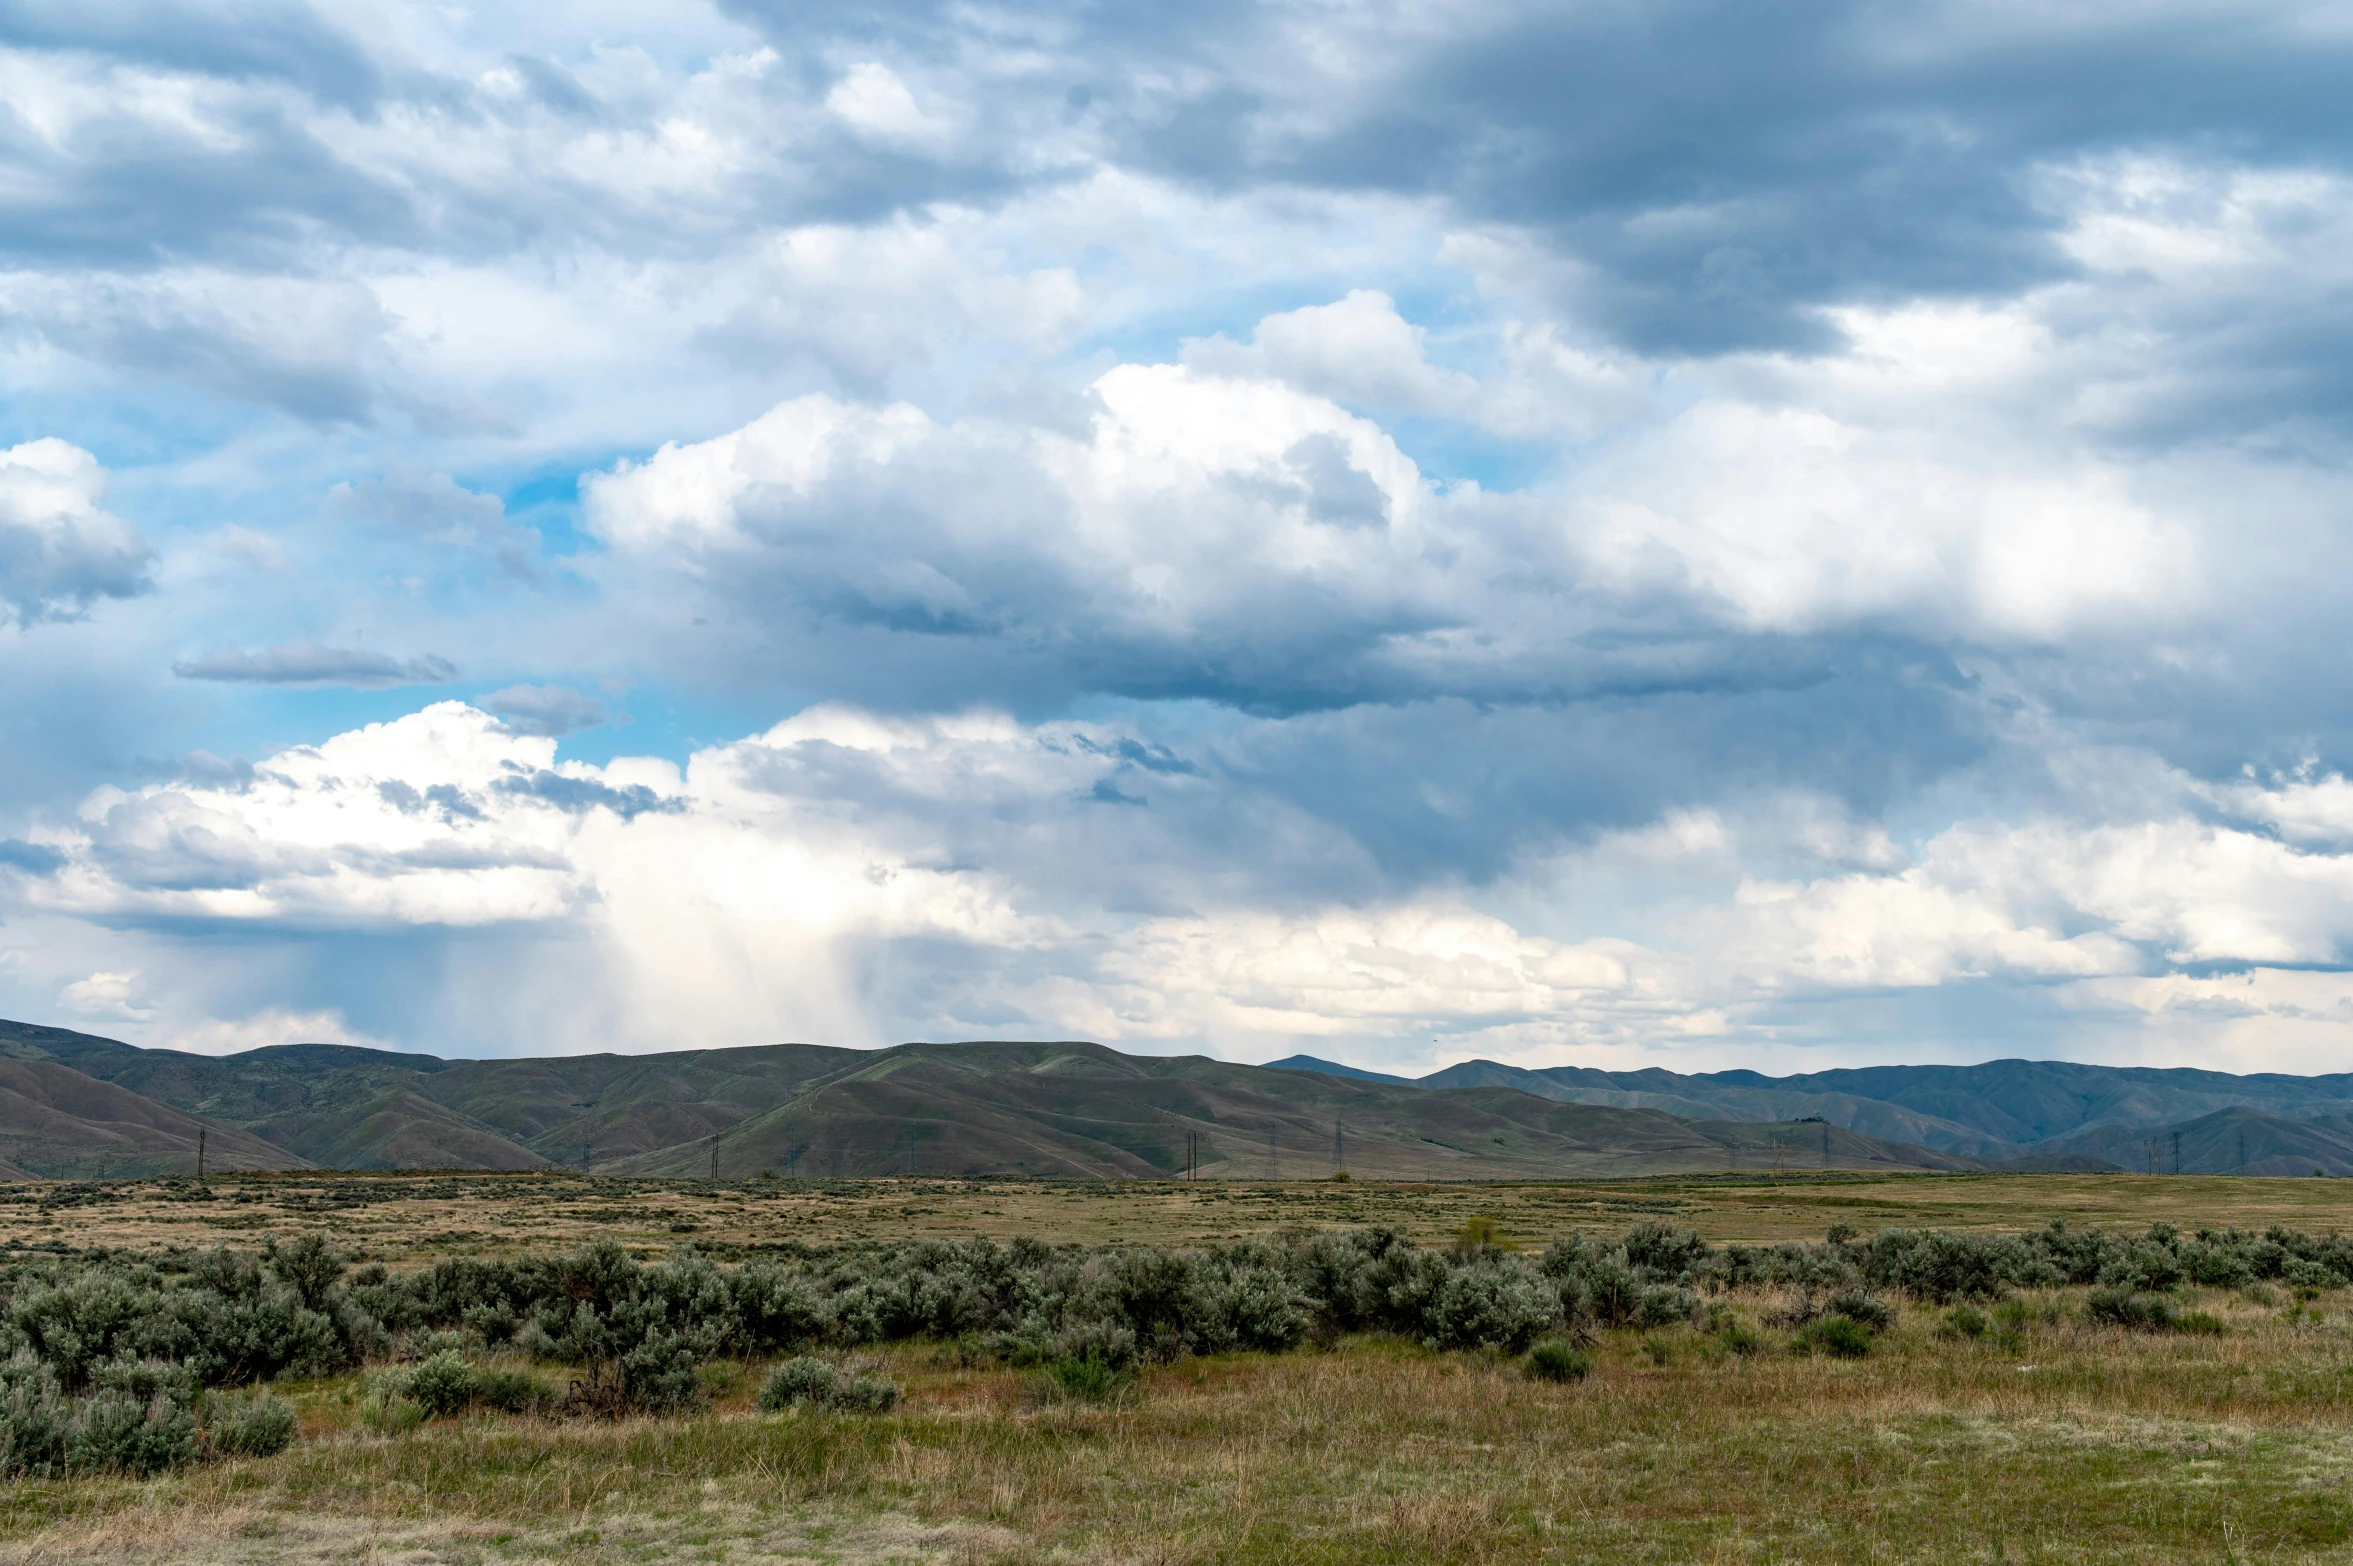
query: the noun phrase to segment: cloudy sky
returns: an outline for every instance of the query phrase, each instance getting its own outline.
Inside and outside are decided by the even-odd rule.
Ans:
[[[2341,5],[2214,3],[1352,3],[410,4],[407,0],[0,0],[0,1014],[195,1050],[323,1038],[468,1054],[1047,1035],[1260,1060],[1297,1049],[1401,1069],[1461,1060],[1778,1070],[2019,1055],[2308,1071],[2353,1064],[2353,486],[2353,20]]]

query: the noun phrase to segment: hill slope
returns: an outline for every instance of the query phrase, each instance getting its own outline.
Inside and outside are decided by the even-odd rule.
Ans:
[[[306,1159],[241,1130],[195,1117],[56,1063],[0,1059],[0,1158],[10,1178],[193,1173],[196,1169],[201,1132],[208,1168],[220,1171],[309,1167]]]
[[[1384,1082],[1237,1065],[1196,1057],[1133,1057],[1090,1043],[909,1045],[869,1054],[717,1137],[718,1169],[732,1175],[788,1164],[804,1175],[1012,1173],[1061,1176],[1162,1177],[1185,1168],[1187,1133],[1197,1137],[1199,1168],[1211,1177],[1322,1176],[1341,1158],[1352,1173],[1379,1178],[1499,1178],[1675,1172],[1770,1166],[1776,1136],[1796,1143],[1808,1168],[1821,1163],[1817,1142],[1828,1132],[1830,1168],[1972,1168],[1971,1161],[1867,1139],[1827,1125],[1786,1128],[1688,1122],[1654,1111],[1563,1104],[1503,1088],[1436,1092]],[[659,1175],[701,1174],[712,1166],[709,1142],[678,1146],[622,1162],[614,1172]]]
[[[2353,1076],[2303,1078],[2012,1061],[1965,1067],[1879,1067],[1787,1077],[1524,1068],[1474,1060],[1414,1081],[1296,1056],[1268,1069],[1192,1057],[1133,1057],[1091,1043],[915,1044],[871,1051],[792,1045],[663,1053],[466,1061],[328,1045],[281,1046],[220,1058],[147,1050],[60,1029],[0,1022],[0,1160],[35,1173],[147,1172],[191,1166],[198,1129],[211,1136],[218,1167],[425,1167],[530,1169],[557,1163],[639,1175],[742,1174],[775,1167],[842,1177],[898,1173],[1153,1177],[1183,1170],[1190,1136],[1205,1174],[1323,1176],[1340,1157],[1354,1173],[1393,1178],[1524,1178],[1759,1168],[2145,1168],[2152,1133],[2168,1169],[2178,1127],[2186,1172],[2353,1173]]]
[[[987,1174],[1162,1178],[1185,1168],[1189,1134],[1207,1175],[1322,1177],[1340,1156],[1353,1173],[1390,1178],[1498,1178],[1649,1173],[1788,1166],[1917,1169],[1970,1167],[1968,1160],[1820,1124],[1780,1127],[1682,1119],[1648,1108],[1572,1104],[1492,1085],[1434,1092],[1414,1084],[1230,1064],[1198,1057],[1131,1057],[1091,1043],[908,1045],[871,1052],[793,1045],[649,1055],[454,1061],[324,1045],[266,1048],[220,1059],[144,1050],[61,1030],[0,1023],[0,1053],[163,1113],[200,1111],[235,1123],[282,1161],[336,1167],[536,1168],[581,1157],[603,1173],[686,1175],[748,1173],[784,1165],[810,1175]],[[116,1153],[97,1150],[79,1166],[93,1171]]]
[[[1686,1075],[1657,1069],[1620,1073],[1573,1067],[1528,1069],[1477,1059],[1416,1079],[1423,1088],[1448,1089],[1477,1085],[1507,1086],[1564,1101],[1659,1109],[1675,1115],[1758,1121],[1816,1117],[1870,1136],[1998,1162],[2051,1152],[2051,1144],[2100,1127],[2170,1135],[2171,1128],[2230,1108],[2292,1120],[2353,1113],[2353,1074],[2299,1077],[2276,1074],[2239,1075],[2183,1068],[2134,1068],[2004,1059],[1972,1066],[1899,1066],[1844,1069],[1774,1079],[1748,1070]],[[1293,1069],[1352,1070],[1302,1056],[1285,1063]],[[2120,1162],[2140,1168],[2145,1160],[2136,1154]]]
[[[2126,1170],[2192,1174],[2222,1173],[2298,1177],[2319,1173],[2334,1177],[2353,1176],[2353,1116],[2337,1115],[2291,1118],[2237,1106],[2156,1130],[2119,1126],[2100,1127],[2046,1144],[2052,1152],[2102,1160]]]

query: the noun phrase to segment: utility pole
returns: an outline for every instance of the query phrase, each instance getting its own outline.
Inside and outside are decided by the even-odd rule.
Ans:
[[[200,1127],[199,1134],[199,1145],[197,1157],[197,1177],[200,1184],[206,1181],[207,1129]]]
[[[1823,1125],[1822,1136],[1822,1167],[1826,1172],[1830,1167],[1830,1127],[1826,1120]]]
[[[591,1162],[591,1145],[590,1140],[584,1137],[581,1147],[580,1156],[580,1165],[581,1173],[585,1176],[590,1172]]]
[[[1268,1131],[1268,1144],[1267,1177],[1270,1182],[1281,1180],[1276,1126],[1270,1125]]]
[[[719,1136],[715,1134],[710,1139],[709,1147],[710,1157],[710,1179],[717,1180],[719,1173]]]
[[[2172,1139],[2173,1173],[2179,1175],[2182,1171],[2181,1146],[2181,1132],[2176,1128],[2171,1134]]]
[[[1344,1121],[1335,1119],[1335,1138],[1333,1160],[1333,1171],[1336,1175],[1346,1169],[1344,1130]]]

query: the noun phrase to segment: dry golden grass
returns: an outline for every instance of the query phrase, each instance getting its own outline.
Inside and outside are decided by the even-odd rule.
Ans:
[[[1884,1227],[2017,1228],[2059,1217],[2077,1226],[2139,1227],[2153,1220],[2259,1229],[2274,1222],[2318,1233],[2353,1227],[2353,1181],[2120,1175],[1725,1177],[1563,1183],[1421,1184],[1293,1182],[625,1181],[558,1175],[302,1175],[216,1177],[207,1191],[184,1182],[0,1185],[0,1245],[129,1246],[260,1242],[324,1227],[370,1257],[398,1263],[446,1255],[548,1250],[608,1237],[653,1255],[686,1241],[725,1255],[781,1245],[1026,1235],[1076,1242],[1189,1243],[1269,1234],[1284,1228],[1391,1223],[1425,1242],[1452,1236],[1471,1216],[1489,1216],[1523,1243],[1540,1245],[1572,1231],[1617,1232],[1643,1217],[1664,1217],[1718,1241],[1817,1238],[1833,1223],[1868,1232]]]

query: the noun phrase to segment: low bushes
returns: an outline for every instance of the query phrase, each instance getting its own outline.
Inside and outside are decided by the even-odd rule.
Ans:
[[[1870,1352],[1873,1334],[1865,1324],[1847,1316],[1826,1316],[1810,1322],[1800,1329],[1793,1342],[1793,1347],[1800,1353],[1820,1353],[1839,1358],[1862,1358]]]
[[[254,1454],[291,1429],[282,1406],[221,1397],[221,1390],[406,1360],[378,1389],[385,1427],[477,1409],[584,1413],[678,1412],[699,1403],[701,1366],[715,1358],[824,1364],[818,1356],[911,1339],[954,1341],[963,1355],[1038,1371],[1070,1397],[1180,1355],[1244,1350],[1279,1354],[1357,1330],[1392,1333],[1436,1349],[1526,1354],[1531,1375],[1599,1327],[1666,1333],[1687,1324],[1714,1334],[1710,1352],[1755,1353],[1763,1339],[1710,1300],[1738,1287],[1777,1288],[1808,1303],[1783,1319],[1810,1353],[1867,1352],[1901,1295],[1947,1308],[1944,1331],[2013,1345],[2029,1325],[2015,1290],[2086,1287],[2085,1320],[2140,1331],[2219,1331],[2218,1323],[2178,1309],[2172,1292],[2191,1286],[2309,1291],[2353,1281],[2353,1242],[2280,1230],[2183,1232],[2162,1223],[2128,1236],[2051,1225],[2020,1235],[1834,1231],[1823,1243],[1714,1247],[1692,1232],[1654,1221],[1613,1239],[1578,1235],[1531,1255],[1490,1224],[1468,1224],[1449,1247],[1419,1247],[1393,1228],[1368,1228],[1190,1249],[978,1241],[796,1251],[725,1268],[688,1248],[650,1265],[608,1242],[557,1255],[504,1260],[450,1259],[402,1276],[375,1265],[352,1270],[323,1236],[248,1252],[220,1249],[25,1257],[0,1264],[0,1472],[155,1471],[212,1452]],[[525,1368],[534,1362],[566,1366],[562,1386]]]
[[[1537,1344],[1529,1353],[1525,1367],[1526,1372],[1531,1379],[1558,1383],[1569,1383],[1584,1380],[1593,1373],[1594,1361],[1592,1354],[1569,1342],[1555,1339]]]
[[[94,1389],[80,1396],[65,1391],[52,1368],[21,1352],[0,1369],[0,1476],[49,1478],[110,1472],[144,1478],[205,1457],[269,1456],[285,1450],[295,1437],[297,1422],[291,1406],[271,1395],[237,1398],[201,1394],[179,1368],[152,1361],[104,1365],[94,1379]]]
[[[518,1368],[472,1364],[454,1349],[443,1348],[413,1367],[378,1378],[377,1389],[385,1395],[404,1398],[415,1405],[426,1418],[444,1417],[477,1408],[513,1413],[555,1411],[564,1398],[550,1382]]]
[[[1066,1356],[1048,1363],[1032,1388],[1046,1400],[1071,1400],[1099,1403],[1112,1401],[1133,1382],[1132,1373],[1116,1368],[1097,1354]]]
[[[883,1376],[859,1370],[845,1375],[829,1362],[810,1356],[797,1356],[772,1370],[759,1395],[757,1407],[768,1413],[804,1407],[862,1413],[884,1413],[896,1406],[900,1395],[895,1383]]]

